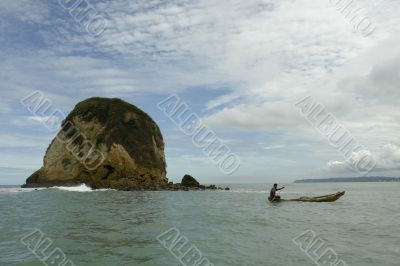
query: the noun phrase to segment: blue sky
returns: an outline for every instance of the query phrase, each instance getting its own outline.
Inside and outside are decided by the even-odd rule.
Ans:
[[[55,133],[50,131],[20,104],[20,100],[33,91],[40,90],[53,102],[54,107],[67,113],[81,100],[92,96],[119,97],[136,105],[151,115],[159,124],[165,139],[168,175],[174,182],[188,172],[204,183],[262,182],[289,182],[299,178],[342,176],[357,176],[357,172],[345,165],[343,156],[292,107],[293,103],[310,94],[324,105],[376,158],[377,167],[370,175],[399,176],[400,155],[398,98],[400,54],[398,38],[400,2],[396,1],[354,1],[352,9],[357,9],[377,27],[368,37],[354,29],[354,24],[335,5],[336,1],[299,0],[215,1],[137,1],[119,0],[87,1],[107,23],[105,30],[95,38],[59,3],[71,3],[75,1],[57,1],[1,0],[0,6],[0,184],[22,184],[31,171],[40,167],[44,153]],[[157,103],[173,93],[179,95],[191,108],[241,160],[241,167],[232,175],[226,175],[192,143],[190,136],[185,136],[157,107]]]

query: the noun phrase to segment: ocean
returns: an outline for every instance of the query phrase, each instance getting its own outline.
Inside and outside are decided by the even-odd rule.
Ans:
[[[84,186],[69,188],[64,187],[34,190],[8,186],[0,186],[0,265],[39,265],[149,265],[153,266],[162,265],[228,265],[248,266],[255,265],[285,266],[318,265],[352,265],[356,266],[399,265],[400,251],[400,183],[321,183],[317,184],[286,184],[286,189],[280,193],[282,198],[292,198],[305,195],[321,195],[345,190],[346,194],[336,202],[328,203],[285,202],[270,204],[266,199],[270,184],[241,184],[229,185],[231,191],[125,192],[109,190],[94,191]]]

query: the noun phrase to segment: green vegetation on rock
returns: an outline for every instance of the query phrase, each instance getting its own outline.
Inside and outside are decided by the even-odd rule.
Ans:
[[[115,188],[120,190],[155,188],[167,184],[165,159],[164,154],[164,142],[160,129],[150,116],[135,106],[120,99],[114,98],[105,98],[94,97],[85,100],[77,104],[63,122],[61,130],[55,139],[51,143],[46,152],[43,167],[26,180],[27,185],[36,186],[42,184],[53,184],[83,182],[95,188]],[[90,150],[88,146],[101,151],[105,156],[105,160],[95,169],[88,169],[76,154],[83,155]]]

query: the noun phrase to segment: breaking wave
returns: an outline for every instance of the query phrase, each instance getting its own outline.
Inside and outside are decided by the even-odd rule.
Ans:
[[[78,186],[59,186],[53,187],[54,189],[63,190],[61,191],[78,192],[90,192],[105,191],[112,190],[110,189],[99,189],[95,190],[91,188],[85,184],[82,184]]]

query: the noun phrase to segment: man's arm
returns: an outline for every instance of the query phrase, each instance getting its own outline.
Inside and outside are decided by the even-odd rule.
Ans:
[[[286,187],[280,187],[282,188],[278,188],[277,190],[281,190],[285,188]]]

